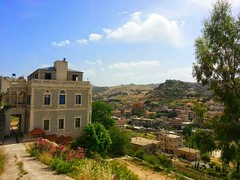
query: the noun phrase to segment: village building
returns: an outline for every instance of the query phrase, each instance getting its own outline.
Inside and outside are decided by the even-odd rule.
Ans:
[[[178,135],[165,132],[160,132],[157,136],[157,140],[160,141],[161,147],[161,151],[165,153],[172,154],[176,155],[176,152],[178,148],[183,147],[183,139],[182,137]]]
[[[144,150],[145,153],[152,154],[160,152],[160,142],[155,140],[152,140],[141,137],[132,137],[131,140],[132,149],[135,151],[139,150],[140,149]]]
[[[54,62],[54,66],[45,68],[41,68],[36,70],[28,76],[27,80],[22,77],[9,79],[4,77],[0,78],[0,89],[3,94],[4,111],[2,110],[0,115],[1,119],[4,123],[3,125],[4,135],[9,136],[10,134],[11,118],[16,115],[19,119],[18,126],[18,131],[26,137],[30,136],[35,128],[42,129],[46,135],[55,134],[59,136],[61,135],[75,137],[80,135],[83,127],[90,123],[91,119],[92,88],[89,81],[83,81],[83,72],[73,70],[68,68],[68,63],[65,58],[62,60],[58,60]]]
[[[185,159],[189,161],[195,161],[199,159],[200,158],[200,154],[199,150],[194,149],[186,147],[180,147],[182,148],[178,148],[176,151],[176,155],[181,158]]]

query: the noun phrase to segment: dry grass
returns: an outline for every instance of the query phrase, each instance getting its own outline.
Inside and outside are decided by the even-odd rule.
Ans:
[[[85,159],[87,160],[81,160],[81,164],[78,165],[77,169],[76,173],[77,172],[74,176],[74,179],[81,180],[91,180],[98,179],[111,180],[113,179],[112,174],[111,167],[105,164],[100,165],[97,161],[96,163],[94,160]]]
[[[45,164],[48,165],[50,165],[52,159],[52,155],[49,153],[45,152],[40,154],[39,155],[38,157],[39,161],[40,161]]]
[[[4,168],[6,161],[7,157],[5,152],[4,149],[5,148],[0,148],[0,174],[2,174],[4,170]]]

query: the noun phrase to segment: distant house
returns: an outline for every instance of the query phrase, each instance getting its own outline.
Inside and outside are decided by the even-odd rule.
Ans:
[[[126,128],[127,123],[127,119],[118,119],[117,121],[116,119],[116,124],[119,128],[124,129]]]
[[[10,136],[10,128],[11,116],[19,116],[19,124],[18,129],[20,133],[27,137],[31,135],[30,132],[36,128],[41,129],[45,132],[46,135],[51,134],[55,134],[75,137],[80,135],[83,127],[90,123],[91,117],[92,88],[90,82],[86,81],[83,81],[83,72],[70,69],[68,69],[68,62],[65,59],[61,60],[54,61],[54,66],[45,68],[39,68],[29,75],[27,80],[23,78],[14,79],[0,78],[1,91],[4,93],[3,100],[6,108],[2,117],[1,121],[4,121],[4,136]]]
[[[132,115],[132,111],[130,109],[126,109],[123,111],[123,115],[126,117],[130,117]]]
[[[199,159],[200,154],[199,150],[194,149],[185,147],[180,147],[182,148],[178,148],[176,151],[176,154],[177,156],[182,158],[185,159],[189,160],[190,161],[194,161],[198,159]]]
[[[172,134],[165,132],[160,132],[157,136],[157,140],[160,141],[161,147],[161,151],[169,154],[176,154],[177,149],[181,147],[183,147],[183,138],[180,136],[173,134]]]
[[[153,154],[158,152],[160,149],[160,142],[155,140],[152,140],[140,137],[132,137],[131,140],[131,144],[134,151],[141,149],[144,150],[145,153]]]

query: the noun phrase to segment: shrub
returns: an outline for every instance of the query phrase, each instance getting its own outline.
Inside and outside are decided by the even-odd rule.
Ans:
[[[50,168],[53,170],[55,170],[58,172],[56,173],[62,174],[66,174],[70,172],[71,170],[70,166],[71,166],[68,162],[63,160],[59,158],[55,158],[55,160],[54,158],[50,164]]]
[[[138,158],[143,159],[144,154],[145,154],[144,150],[141,149],[137,150],[134,154],[134,156]]]
[[[128,132],[119,128],[120,127],[114,126],[109,129],[109,134],[112,141],[112,143],[109,150],[112,154],[116,156],[120,156],[126,154],[128,150],[129,150],[131,146],[130,141],[130,136]]]
[[[38,155],[38,160],[42,162],[47,165],[51,165],[50,164],[52,160],[52,155],[48,152],[44,152]]]
[[[155,157],[157,156],[151,155],[145,155],[143,156],[143,160],[144,160],[153,165],[158,165],[159,163],[157,158]]]
[[[201,160],[205,162],[205,163],[210,162],[210,158],[209,154],[205,153],[201,155]]]
[[[111,167],[113,175],[114,173],[114,178],[117,179],[121,179],[136,180],[138,179],[136,175],[135,175],[130,171],[127,169],[126,165],[120,164],[120,163],[116,161],[112,161],[114,162],[111,162]]]
[[[172,168],[172,160],[168,157],[165,155],[160,155],[158,156],[157,157],[157,158],[160,164],[167,168]]]

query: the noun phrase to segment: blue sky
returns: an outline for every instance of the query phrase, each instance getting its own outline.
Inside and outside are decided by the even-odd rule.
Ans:
[[[119,0],[25,0],[8,1],[0,0],[0,40],[1,44],[0,53],[0,76],[11,76],[12,72],[19,76],[24,75],[25,77],[38,68],[52,66],[54,61],[60,59],[67,58],[70,68],[83,71],[85,80],[90,80],[92,84],[100,86],[108,86],[133,83],[138,84],[160,83],[168,79],[174,79],[186,81],[195,81],[192,77],[192,65],[195,60],[194,53],[194,40],[201,35],[202,21],[209,16],[214,0]],[[233,14],[240,12],[240,0],[231,0],[233,9]]]

